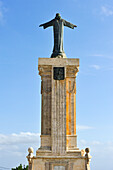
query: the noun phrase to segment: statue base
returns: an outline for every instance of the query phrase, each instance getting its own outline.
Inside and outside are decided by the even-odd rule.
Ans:
[[[79,59],[72,59],[64,58],[60,58],[59,59],[57,55],[55,58],[39,58],[38,65],[39,74],[41,77],[41,97],[42,101],[41,120],[41,144],[40,148],[36,152],[36,156],[28,155],[29,166],[29,170],[86,170],[90,170],[89,165],[89,161],[90,157],[89,154],[85,155],[85,151],[83,149],[82,151],[77,148],[76,120],[76,77],[79,70]],[[87,149],[87,154],[89,151]],[[58,54],[61,55],[63,54]]]
[[[64,53],[66,52],[53,52],[51,56],[51,58],[67,58],[66,54]]]
[[[68,152],[64,155],[58,155],[58,154],[56,155],[50,151],[40,151],[38,150],[36,154],[36,157],[33,157],[32,160],[32,170],[76,170],[74,169],[83,170],[87,170],[86,167],[86,158],[85,156],[81,156],[81,151],[79,150]]]

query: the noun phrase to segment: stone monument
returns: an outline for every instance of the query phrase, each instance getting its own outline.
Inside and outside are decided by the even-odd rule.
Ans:
[[[41,97],[42,101],[41,112],[41,144],[40,148],[36,152],[36,156],[33,155],[33,149],[29,147],[28,151],[29,153],[27,157],[29,164],[29,170],[91,170],[89,165],[91,157],[89,153],[89,147],[84,150],[80,150],[77,146],[76,122],[76,77],[79,70],[79,58],[72,59],[66,58],[63,48],[63,26],[67,26],[73,28],[77,26],[68,22],[63,19],[61,19],[60,14],[56,14],[56,18],[44,24],[40,25],[45,28],[49,26],[53,26],[54,30],[54,45],[53,52],[50,58],[39,58],[38,62],[38,66],[39,74],[41,77]]]

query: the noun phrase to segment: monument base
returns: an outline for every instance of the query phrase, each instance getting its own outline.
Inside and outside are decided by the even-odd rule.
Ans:
[[[56,155],[56,157],[54,154],[54,157],[51,153],[47,153],[43,152],[44,153],[39,153],[38,151],[37,156],[32,158],[32,170],[86,170],[86,157],[82,156],[81,155],[81,151],[79,150],[77,151],[71,152],[67,152],[67,154],[65,155],[60,156]],[[45,155],[48,154],[48,156]],[[51,156],[49,155],[51,154]]]
[[[86,149],[86,153],[85,155],[85,150],[79,150],[77,147],[77,150],[68,150],[65,154],[55,153],[51,152],[53,151],[47,150],[42,150],[38,149],[36,152],[36,156],[33,156],[32,159],[32,167],[31,165],[30,170],[90,170],[89,162],[90,162],[91,157],[88,152],[90,151]]]
[[[37,149],[36,156],[33,156],[33,148],[29,148],[28,151],[29,153],[27,157],[29,164],[29,170],[90,170],[90,163],[91,157],[89,153],[89,148],[87,148],[84,150],[78,150],[68,151],[64,154],[53,153],[52,151],[42,150]],[[86,155],[85,153],[86,151]]]

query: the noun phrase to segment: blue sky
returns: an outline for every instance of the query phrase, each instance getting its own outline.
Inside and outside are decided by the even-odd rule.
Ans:
[[[44,29],[37,27],[41,24],[54,18],[56,13],[59,12],[63,18],[78,26],[78,27],[73,30],[64,27],[64,49],[68,58],[80,58],[80,70],[77,76],[77,124],[78,146],[81,149],[86,147],[90,147],[92,156],[91,167],[92,170],[112,170],[113,166],[112,162],[113,158],[113,1],[111,0],[63,0],[17,0],[0,0],[0,81],[0,151],[0,167],[6,167],[8,168],[15,167],[21,163],[26,164],[27,147],[32,146],[35,152],[39,146],[40,124],[41,105],[40,86],[41,81],[38,72],[38,58],[48,58],[52,54],[53,42],[52,28]]]

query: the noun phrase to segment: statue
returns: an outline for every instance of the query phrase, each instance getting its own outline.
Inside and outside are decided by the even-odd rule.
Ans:
[[[70,28],[75,29],[73,28],[78,26],[72,24],[72,23],[65,21],[67,20],[62,19],[59,13],[57,13],[55,18],[52,20],[46,23],[40,25],[39,27],[43,26],[44,30],[45,29],[50,26],[53,26],[54,36],[54,45],[53,52],[51,56],[51,58],[67,58],[64,51],[63,46],[63,27],[66,26]]]

